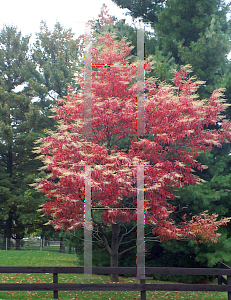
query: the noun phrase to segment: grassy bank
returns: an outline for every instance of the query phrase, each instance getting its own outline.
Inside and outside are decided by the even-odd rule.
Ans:
[[[0,265],[3,266],[78,266],[78,259],[76,255],[70,254],[63,254],[50,252],[36,251],[0,251]],[[113,292],[109,291],[105,292],[83,292],[81,291],[77,292],[59,291],[59,299],[66,300],[73,299],[91,299],[95,300],[102,299],[104,300],[125,299],[129,300],[140,299],[140,292]],[[211,292],[176,292],[147,292],[147,300],[152,299],[191,299],[208,300],[217,299],[219,300],[224,299],[224,300],[228,299],[227,293]],[[9,283],[13,282],[18,283],[47,283],[52,282],[52,274],[0,274],[0,283]],[[21,292],[17,291],[9,292],[0,292],[0,300],[22,299],[27,300],[32,299],[53,299],[53,292],[39,292],[35,291],[29,292]],[[80,274],[59,274],[59,282],[80,283],[110,283],[110,279],[109,276],[103,276],[93,275],[91,279],[86,279]],[[120,283],[138,283],[138,280],[120,277]],[[158,282],[159,281],[146,281],[152,283]]]

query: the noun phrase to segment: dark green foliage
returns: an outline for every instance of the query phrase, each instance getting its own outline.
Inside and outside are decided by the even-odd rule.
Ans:
[[[154,57],[155,77],[168,81],[171,77],[171,72],[182,65],[190,64],[193,71],[192,75],[196,75],[199,80],[205,81],[205,85],[199,89],[200,97],[208,97],[215,88],[226,88],[225,96],[231,104],[231,83],[230,62],[226,56],[231,51],[230,43],[231,21],[226,18],[231,6],[222,0],[188,0],[184,1],[178,0],[159,1],[143,0],[139,1],[133,0],[113,0],[118,6],[128,9],[130,15],[134,18],[139,18],[146,22],[150,22],[155,34],[151,39],[153,46],[150,52]],[[230,143],[220,148],[214,148],[211,153],[203,153],[197,158],[203,163],[209,167],[202,172],[195,173],[206,181],[199,186],[189,186],[176,192],[178,196],[176,200],[179,204],[179,211],[172,214],[175,222],[181,222],[184,212],[188,214],[188,219],[206,209],[209,213],[216,213],[223,217],[231,217],[230,204],[231,179],[230,170]],[[152,254],[155,248],[159,249],[159,256],[150,256],[146,258],[152,263],[163,266],[182,266],[190,261],[198,266],[215,266],[219,259],[229,263],[231,258],[229,254],[231,225],[220,229],[222,235],[217,244],[196,244],[191,242],[173,241],[163,244],[159,248],[155,242],[152,249],[149,242],[145,245]],[[230,106],[226,109],[227,117],[231,117]],[[187,205],[188,209],[181,209]]]
[[[166,58],[170,55],[174,60],[177,65],[188,64],[192,65],[193,71],[199,80],[207,81],[205,90],[200,90],[201,96],[207,96],[215,88],[224,86],[223,78],[225,70],[227,66],[227,55],[231,49],[229,38],[230,32],[230,21],[228,21],[226,16],[229,10],[229,5],[225,1],[215,0],[205,0],[207,1],[192,0],[180,1],[182,0],[155,1],[143,0],[139,1],[133,0],[128,1],[120,0],[113,0],[118,6],[129,9],[129,14],[134,18],[141,18],[142,20],[150,23],[155,32],[154,40],[156,45],[151,54],[155,54],[156,46]]]
[[[158,20],[158,13],[162,11],[164,8],[167,1],[165,0],[153,0],[155,1],[149,0],[143,0],[139,1],[133,0],[113,0],[113,2],[117,4],[119,7],[123,8],[127,8],[130,12],[131,16],[134,18],[141,18],[145,21],[150,21],[148,22],[156,23]]]
[[[202,163],[209,166],[206,170],[204,170],[201,176],[206,182],[200,185],[194,186],[189,186],[182,189],[177,192],[178,196],[177,201],[182,205],[187,205],[188,209],[178,214],[182,216],[186,211],[190,217],[196,215],[201,211],[207,211],[210,213],[214,213],[218,214],[220,218],[225,217],[230,217],[231,213],[230,200],[231,182],[230,165],[231,167],[230,145],[223,145],[223,149],[214,148],[211,153],[202,153],[199,158]],[[230,251],[228,251],[231,241],[231,236],[230,234],[231,226],[229,223],[227,227],[220,228],[221,237],[219,239],[217,244],[210,243],[203,245],[202,244],[196,245],[195,252],[195,260],[200,263],[206,266],[215,266],[217,262],[222,261],[229,263],[231,260]],[[184,247],[187,248],[187,243]]]
[[[48,30],[45,22],[41,22],[41,28],[34,47],[29,50],[29,37],[23,37],[16,27],[6,26],[0,31],[0,193],[1,197],[0,226],[0,233],[7,237],[21,238],[33,232],[41,234],[49,234],[51,227],[46,230],[43,224],[47,222],[37,210],[46,200],[42,194],[30,186],[39,175],[39,169],[43,164],[37,159],[37,154],[33,152],[36,140],[44,135],[48,129],[54,128],[55,122],[52,117],[52,108],[57,105],[57,97],[66,96],[69,85],[74,85],[74,78],[76,70],[76,61],[70,58],[70,52],[74,51],[76,43],[70,30],[66,30],[60,23],[56,24],[53,32]]]
[[[20,32],[17,32],[17,28],[11,27],[4,27],[0,33],[0,77],[1,81],[0,94],[0,143],[1,193],[4,195],[1,198],[1,210],[0,221],[2,233],[7,237],[13,236],[17,238],[22,238],[26,228],[30,228],[34,221],[39,198],[38,193],[27,185],[33,183],[38,167],[42,164],[38,161],[34,160],[35,156],[31,151],[34,146],[33,142],[39,136],[36,132],[38,124],[39,112],[34,109],[31,102],[32,90],[26,80],[26,72],[28,60],[28,50],[29,37],[22,37]]]
[[[32,54],[33,60],[37,67],[37,72],[34,73],[34,86],[42,100],[47,94],[53,99],[58,99],[56,98],[66,96],[68,87],[70,86],[75,87],[75,82],[76,62],[71,55],[74,53],[78,46],[77,42],[74,38],[74,34],[71,29],[66,29],[58,22],[54,25],[54,30],[50,31],[44,21],[42,21],[40,27],[40,32],[37,33],[37,37]]]
[[[146,267],[182,267],[191,268],[202,267],[202,264],[198,263],[195,259],[196,259],[195,250],[194,246],[192,242],[187,242],[189,243],[183,242],[170,241],[165,243],[154,243],[146,247],[148,251],[146,258]],[[175,281],[189,283],[195,283],[207,278],[204,276],[176,275],[159,275],[157,274],[153,277],[158,280]]]

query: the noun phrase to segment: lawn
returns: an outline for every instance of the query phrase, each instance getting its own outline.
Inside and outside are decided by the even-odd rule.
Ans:
[[[78,259],[76,255],[72,254],[64,254],[41,251],[0,251],[0,265],[3,266],[78,266]],[[111,291],[105,292],[83,292],[81,291],[77,292],[59,291],[59,299],[94,299],[110,300],[119,299],[125,299],[129,300],[140,299],[140,292],[115,292]],[[147,292],[147,300],[152,299],[197,299],[201,300],[216,299],[228,299],[227,293],[213,292],[160,292]],[[52,274],[0,274],[0,282],[3,283],[17,282],[32,283],[41,283],[52,282]],[[22,299],[27,300],[32,299],[53,299],[53,292],[39,292],[35,291],[27,292],[23,291],[3,292],[0,291],[0,300]],[[92,278],[86,279],[80,274],[59,274],[59,282],[80,283],[110,283],[110,279],[109,276],[103,276],[93,275]],[[120,277],[120,283],[138,283],[138,280]],[[152,283],[158,282],[159,281],[146,281]]]

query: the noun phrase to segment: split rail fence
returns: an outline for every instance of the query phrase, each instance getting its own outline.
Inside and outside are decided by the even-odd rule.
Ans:
[[[207,291],[228,292],[228,300],[231,300],[231,268],[220,262],[218,264],[218,268],[190,268],[156,267],[145,267],[145,275],[163,274],[167,275],[171,274],[192,275],[209,275],[218,277],[218,285],[204,284],[157,284],[145,283],[146,279],[151,279],[153,278],[143,276],[138,284],[134,283],[112,283],[108,284],[100,283],[95,284],[83,283],[79,284],[73,283],[58,283],[58,274],[62,274],[66,273],[73,274],[84,274],[84,267],[4,267],[0,267],[0,273],[53,273],[53,283],[0,283],[0,291],[53,291],[54,299],[58,299],[58,291],[140,291],[141,296],[141,300],[146,300],[146,291]],[[137,267],[92,267],[92,274],[102,274],[106,275],[111,274],[137,274]],[[223,275],[227,275],[227,279],[223,276]],[[226,285],[222,285],[223,282]]]

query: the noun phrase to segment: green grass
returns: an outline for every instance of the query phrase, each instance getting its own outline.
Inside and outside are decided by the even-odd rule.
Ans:
[[[0,251],[0,265],[3,266],[71,266],[78,266],[78,259],[76,255],[74,254],[68,254],[52,252],[44,251],[19,251],[13,250],[11,251]]]
[[[78,266],[78,260],[76,255],[72,254],[63,254],[50,252],[36,251],[0,251],[0,265],[3,266]],[[129,300],[140,299],[140,292],[113,292],[109,291],[103,292],[87,292],[81,291],[77,292],[59,291],[59,299],[65,299],[69,300],[80,299],[91,299],[96,300],[100,299],[104,300],[125,299]],[[147,292],[147,300],[152,299],[176,299],[174,300],[185,299],[211,300],[213,299],[224,300],[228,299],[227,293],[213,292],[160,292]],[[0,274],[0,283],[7,283],[14,282],[41,283],[52,282],[52,274]],[[0,300],[22,299],[27,300],[32,299],[53,299],[53,292],[38,292],[34,291],[22,292],[17,291],[9,292],[0,292]],[[59,282],[80,283],[110,283],[110,279],[109,276],[103,276],[93,275],[92,278],[86,279],[80,274],[59,274]],[[132,279],[120,277],[120,283],[138,283],[137,279]],[[147,283],[157,283],[160,281],[155,281],[147,281]]]

